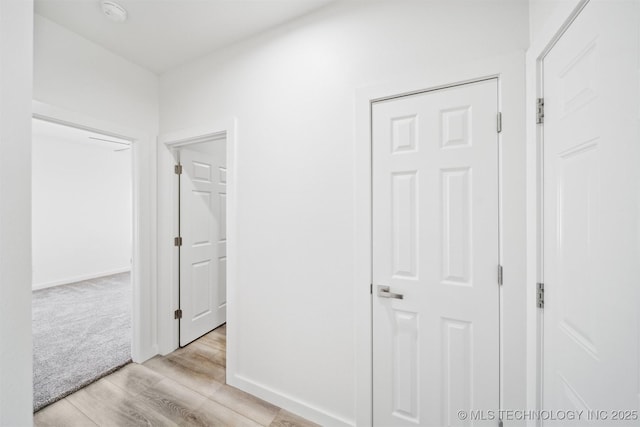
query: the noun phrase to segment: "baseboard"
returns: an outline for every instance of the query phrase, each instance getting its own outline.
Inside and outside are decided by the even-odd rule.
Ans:
[[[132,348],[132,361],[135,363],[141,364],[159,354],[157,345],[153,345],[143,351],[142,349],[138,355]]]
[[[228,377],[229,386],[230,385],[262,399],[288,411],[321,425],[336,427],[350,427],[355,426],[355,423],[344,419],[327,411],[317,408],[305,402],[244,377],[236,374]]]
[[[131,266],[122,267],[122,268],[85,275],[77,276],[43,283],[33,284],[32,290],[38,290],[52,287],[62,285],[83,281],[120,273],[131,271]]]

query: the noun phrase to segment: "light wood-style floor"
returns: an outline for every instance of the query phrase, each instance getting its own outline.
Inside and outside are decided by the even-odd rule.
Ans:
[[[112,374],[41,410],[34,415],[34,426],[86,427],[95,426],[223,426],[253,427],[258,426],[281,427],[309,427],[317,425],[302,418],[225,384],[226,348],[226,326],[224,325],[189,345],[166,356],[158,356],[142,364],[130,364]]]

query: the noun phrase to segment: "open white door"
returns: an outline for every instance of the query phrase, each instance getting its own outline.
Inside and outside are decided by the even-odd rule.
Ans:
[[[430,426],[479,425],[484,422],[467,418],[458,411],[499,410],[499,286],[498,281],[499,241],[497,79],[484,81],[373,103],[373,417],[375,426]],[[497,419],[487,423],[496,427]]]
[[[640,159],[638,55],[639,1],[605,1],[591,0],[544,59],[544,245],[543,409],[551,411],[582,411],[582,416],[574,422],[579,425],[589,422],[601,425],[638,425],[638,411],[640,403],[639,341],[640,269],[640,215]],[[568,425],[567,419],[544,424]]]
[[[180,321],[180,345],[183,346],[212,330],[226,321],[226,151],[225,140],[204,143],[180,149],[179,154],[182,171],[180,178],[180,231],[182,242],[180,249],[180,307],[182,314]]]

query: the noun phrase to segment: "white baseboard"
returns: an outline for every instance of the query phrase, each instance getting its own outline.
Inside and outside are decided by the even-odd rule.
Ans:
[[[135,363],[141,364],[159,354],[157,345],[153,345],[145,349],[139,351],[141,352],[138,355],[132,348],[132,361]]]
[[[305,402],[244,377],[236,374],[228,377],[228,384],[262,399],[279,407],[309,420],[324,426],[341,427],[351,427],[355,426],[355,422],[346,420],[338,416],[321,409],[315,407]]]
[[[110,275],[115,274],[131,271],[131,266],[123,267],[122,268],[85,275],[78,276],[42,283],[32,284],[32,290],[38,290],[52,287],[67,284],[88,280]]]

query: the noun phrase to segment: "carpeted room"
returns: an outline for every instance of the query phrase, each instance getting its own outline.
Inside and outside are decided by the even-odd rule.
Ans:
[[[60,399],[131,361],[131,243],[132,229],[131,184],[131,154],[129,141],[34,119],[33,124],[32,194],[33,214],[32,240],[33,244],[33,301],[32,308],[34,396],[34,412]]]

